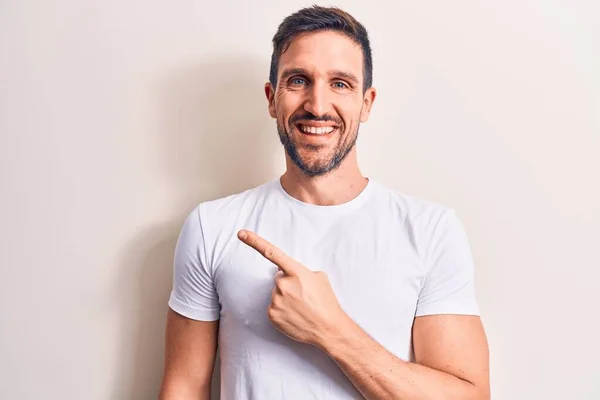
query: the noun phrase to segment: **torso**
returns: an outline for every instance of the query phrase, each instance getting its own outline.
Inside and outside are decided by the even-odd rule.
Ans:
[[[401,359],[411,360],[411,332],[419,293],[423,283],[424,271],[418,223],[414,221],[418,213],[424,224],[429,220],[428,215],[440,211],[436,206],[418,203],[372,182],[357,198],[340,206],[319,207],[301,203],[287,195],[277,179],[251,191],[205,207],[207,239],[206,252],[211,255],[211,266],[221,308],[219,339],[221,362],[222,399],[345,399],[362,397],[333,361],[322,351],[310,345],[295,342],[275,329],[267,317],[277,267],[237,239],[236,232],[242,228],[254,231],[312,270],[325,271],[343,310],[372,337]]]

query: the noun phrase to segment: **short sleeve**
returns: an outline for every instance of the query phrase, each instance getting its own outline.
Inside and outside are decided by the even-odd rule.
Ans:
[[[442,215],[433,231],[426,257],[426,264],[428,268],[418,300],[415,316],[420,316],[440,314],[450,314],[479,315],[479,308],[476,300],[474,282],[474,263],[466,232],[454,210],[448,209]]]
[[[211,321],[219,319],[220,308],[217,294],[214,285],[210,268],[207,262],[204,237],[200,217],[200,205],[186,218],[181,230],[175,249],[173,271],[173,287],[168,304],[171,309],[184,316],[194,320]]]

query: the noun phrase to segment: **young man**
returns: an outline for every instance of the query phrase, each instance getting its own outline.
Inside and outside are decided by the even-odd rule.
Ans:
[[[474,294],[473,263],[465,231],[453,210],[390,190],[360,174],[355,145],[360,122],[366,122],[376,96],[372,83],[371,51],[366,29],[347,13],[335,8],[311,7],[286,17],[275,36],[270,78],[265,87],[269,113],[276,120],[279,136],[286,152],[287,169],[283,175],[252,190],[200,204],[185,221],[175,252],[174,285],[169,304],[165,368],[161,392],[161,400],[209,399],[211,377],[218,343],[221,357],[221,398],[229,400],[314,399],[489,400],[488,349]]]

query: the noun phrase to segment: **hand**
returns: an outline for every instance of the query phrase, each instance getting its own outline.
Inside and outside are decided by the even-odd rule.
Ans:
[[[340,306],[328,279],[325,273],[321,271],[313,272],[261,237],[252,232],[243,230],[238,233],[238,238],[243,242],[256,250],[268,260],[277,265],[279,269],[275,276],[275,286],[273,290],[271,303],[268,309],[268,316],[276,328],[289,337],[300,342],[322,347],[328,335],[340,327],[341,323],[348,318]]]

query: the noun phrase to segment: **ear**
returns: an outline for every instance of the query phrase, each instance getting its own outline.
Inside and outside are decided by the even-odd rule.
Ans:
[[[361,110],[360,120],[361,124],[367,122],[371,111],[371,109],[376,97],[376,89],[372,87],[365,92],[363,100],[363,106]]]
[[[269,81],[265,85],[265,94],[267,98],[268,102],[268,107],[269,113],[272,118],[276,119],[275,100],[274,102],[275,95],[275,91],[273,87]]]

